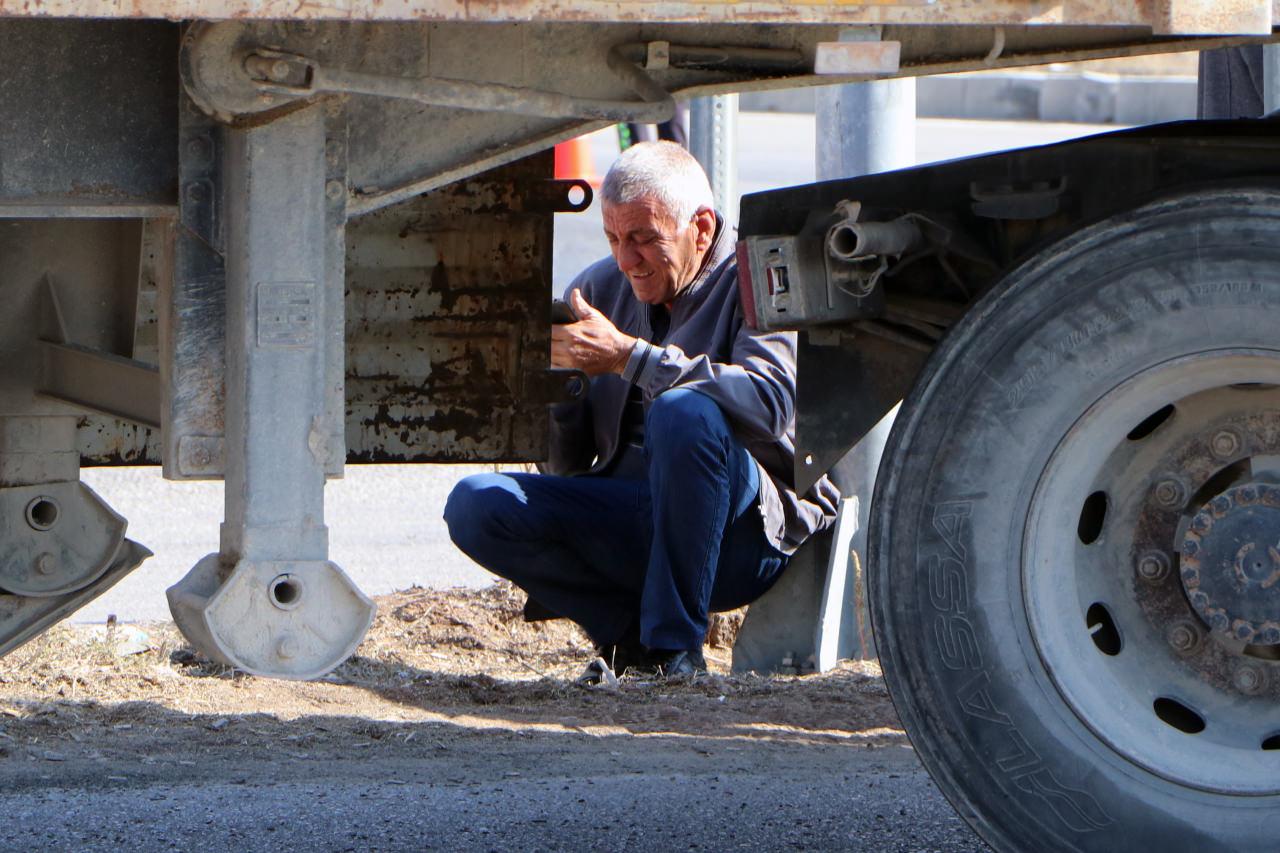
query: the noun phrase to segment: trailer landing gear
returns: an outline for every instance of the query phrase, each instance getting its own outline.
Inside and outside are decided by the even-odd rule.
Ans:
[[[260,126],[227,129],[226,183],[227,213],[226,519],[222,528],[221,552],[204,559],[167,594],[176,624],[203,654],[251,673],[285,678],[314,679],[334,668],[353,652],[373,620],[374,604],[329,560],[323,498],[326,470],[339,463],[346,451],[331,427],[329,352],[341,344],[341,331],[342,277],[326,265],[328,242],[342,239],[341,216],[328,216],[328,207],[344,202],[347,188],[326,180],[326,108],[324,104],[310,106]]]

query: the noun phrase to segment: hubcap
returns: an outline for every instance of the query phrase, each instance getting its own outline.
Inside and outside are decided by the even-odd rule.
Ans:
[[[1148,368],[1096,399],[1067,431],[1046,463],[1035,486],[1022,546],[1022,594],[1030,628],[1044,668],[1076,717],[1107,747],[1138,765],[1187,786],[1232,793],[1280,793],[1280,720],[1274,712],[1280,697],[1280,353],[1220,350],[1181,358]]]
[[[1250,484],[1230,488],[1209,501],[1194,515],[1183,539],[1181,549],[1181,580],[1190,604],[1208,627],[1244,643],[1275,646],[1280,643],[1280,487],[1267,484]]]

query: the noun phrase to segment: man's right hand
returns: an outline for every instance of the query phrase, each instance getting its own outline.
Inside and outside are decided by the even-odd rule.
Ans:
[[[551,361],[552,367],[579,369],[592,376],[610,373],[622,374],[637,339],[622,332],[604,315],[586,301],[579,289],[575,288],[570,295],[570,304],[578,319],[576,323],[552,326]]]

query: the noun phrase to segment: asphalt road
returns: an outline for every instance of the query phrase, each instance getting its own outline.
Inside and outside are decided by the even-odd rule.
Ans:
[[[445,498],[455,480],[485,466],[351,466],[343,480],[331,482],[326,493],[326,515],[331,537],[331,555],[368,594],[379,594],[417,584],[431,587],[484,586],[491,577],[452,547],[441,519]],[[84,480],[130,521],[129,536],[152,549],[156,555],[109,592],[77,613],[75,621],[100,622],[113,613],[122,621],[168,619],[164,590],[183,576],[203,556],[218,549],[218,526],[222,517],[221,484],[177,484],[164,481],[155,469],[101,469],[84,471]],[[744,113],[739,122],[739,191],[745,193],[814,181],[815,132],[813,115]],[[917,128],[917,162],[922,163],[1050,142],[1111,129],[1092,125],[921,119]],[[558,293],[579,269],[608,252],[600,230],[599,203],[583,213],[556,216],[555,287]],[[596,172],[601,176],[616,155],[616,134],[607,129],[591,136]]]
[[[784,746],[759,743],[730,752],[720,743],[658,738],[604,739],[595,753],[555,755],[539,745],[488,735],[447,750],[396,748],[374,755],[352,748],[350,760],[314,760],[305,756],[271,755],[232,768],[191,766],[184,781],[163,772],[164,756],[150,765],[116,761],[95,776],[70,766],[51,781],[32,779],[8,785],[4,801],[8,824],[0,851],[272,851],[772,851],[782,850],[968,853],[987,850],[937,792],[908,747],[844,750],[821,745]]]

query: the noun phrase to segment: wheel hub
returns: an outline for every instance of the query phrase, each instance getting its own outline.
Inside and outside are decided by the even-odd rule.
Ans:
[[[1210,628],[1245,643],[1257,645],[1280,645],[1280,486],[1252,483],[1227,489],[1206,502],[1192,518],[1181,544],[1181,581],[1191,605]]]

